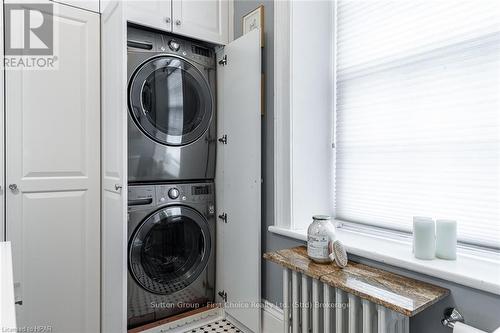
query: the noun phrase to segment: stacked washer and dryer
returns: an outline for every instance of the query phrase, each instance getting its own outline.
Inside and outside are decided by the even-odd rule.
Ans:
[[[128,144],[128,327],[132,328],[199,307],[214,301],[215,283],[215,197],[214,188],[216,141],[215,98],[215,51],[207,44],[135,27],[128,26],[128,91],[129,95]]]

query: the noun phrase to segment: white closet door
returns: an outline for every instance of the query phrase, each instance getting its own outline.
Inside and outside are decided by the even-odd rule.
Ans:
[[[260,309],[256,306],[261,300],[261,248],[260,244],[261,218],[261,54],[259,39],[259,31],[255,30],[243,36],[226,46],[218,58],[226,57],[227,64],[218,66],[219,109],[218,136],[227,135],[227,144],[219,144],[218,151],[220,155],[216,182],[218,215],[227,213],[227,223],[219,222],[218,229],[223,231],[218,233],[217,248],[223,248],[223,252],[219,252],[217,276],[218,291],[223,290],[227,293],[227,302],[240,303],[250,307],[227,307],[226,310],[229,315],[255,332],[260,332]]]
[[[5,130],[4,121],[4,79],[5,71],[3,67],[0,70],[0,241],[3,241],[5,238],[5,231],[4,229],[5,225],[4,221],[5,211],[5,186],[4,177],[5,173],[4,166],[5,147],[4,140],[4,128]],[[3,5],[0,8],[0,61],[4,64],[4,42]]]
[[[228,44],[229,10],[229,0],[172,0],[173,16],[173,22],[172,31],[178,34],[187,36],[198,39],[220,44]]]
[[[54,4],[54,25],[58,42],[56,49],[58,69],[50,70],[11,70],[6,72],[6,182],[11,189],[7,188],[6,234],[8,240],[12,241],[16,300],[22,300],[22,305],[17,306],[18,327],[51,326],[53,332],[99,332],[100,280],[100,93],[99,15],[86,11],[63,5]]]
[[[111,1],[104,4],[101,20],[101,33],[102,41],[101,45],[102,69],[102,237],[102,332],[126,332],[127,282],[127,211],[126,187],[127,147],[126,130],[127,126],[126,81],[126,22],[124,10],[125,3],[121,1]]]

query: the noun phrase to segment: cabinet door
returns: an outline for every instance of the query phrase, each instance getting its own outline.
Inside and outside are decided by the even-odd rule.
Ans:
[[[52,332],[99,332],[100,326],[100,93],[99,14],[63,5],[55,4],[53,19],[56,42],[55,54],[58,58],[55,69],[35,70],[29,68],[6,71],[6,176],[7,188],[6,231],[7,239],[12,242],[13,252],[14,280],[16,299],[22,301],[22,305],[17,306],[18,327],[31,327],[50,326]],[[26,3],[26,9],[34,4]]]
[[[145,0],[141,1],[125,1],[126,7],[126,17],[128,21],[145,26],[165,31],[172,31],[171,0],[158,0],[154,1],[150,0]]]
[[[127,211],[126,185],[127,165],[127,142],[126,135],[127,121],[126,86],[127,82],[126,73],[126,34],[125,3],[121,1],[111,1],[106,3],[101,16],[101,27],[102,99],[102,224],[101,228],[102,250],[102,309],[101,314],[102,332],[126,332],[127,326],[126,320],[127,296]]]
[[[218,137],[227,136],[227,144],[219,144],[216,182],[218,215],[227,214],[227,223],[218,224],[217,245],[217,291],[224,290],[227,294],[227,302],[246,304],[250,307],[226,307],[226,313],[254,332],[260,332],[260,309],[254,305],[260,303],[261,259],[260,235],[261,227],[261,117],[260,113],[261,99],[261,54],[259,40],[259,31],[255,30],[239,38],[225,47],[223,52],[217,56],[219,60],[226,56],[226,65],[218,65]]]
[[[58,3],[65,4],[79,8],[88,10],[93,11],[98,13],[99,11],[99,0],[50,0]]]
[[[229,11],[228,0],[173,0],[172,6],[173,8],[173,32],[182,35],[219,44],[228,44]]]
[[[0,71],[0,241],[3,241],[5,238],[4,222],[5,210],[5,199],[4,164],[5,149],[4,140],[4,117],[5,113],[4,108],[4,77],[5,71],[3,67]],[[0,61],[4,62],[4,39],[3,8],[3,4],[0,7]]]

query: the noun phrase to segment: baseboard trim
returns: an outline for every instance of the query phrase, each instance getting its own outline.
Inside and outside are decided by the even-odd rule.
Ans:
[[[283,316],[283,310],[276,305],[266,300],[262,300],[263,305],[262,316],[262,333],[269,333],[284,332],[283,327],[284,323]]]

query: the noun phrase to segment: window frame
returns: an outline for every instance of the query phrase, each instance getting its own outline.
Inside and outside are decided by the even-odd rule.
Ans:
[[[401,254],[402,248],[411,251],[411,232],[403,232],[378,226],[334,219],[339,239],[345,242],[349,253],[370,259],[445,279],[461,284],[500,295],[500,279],[495,277],[500,270],[500,251],[483,246],[460,242],[458,246],[458,260],[464,265],[458,265],[454,262],[437,259],[427,262],[420,261],[405,253]],[[307,228],[302,220],[300,225],[294,218],[293,203],[294,195],[292,178],[297,175],[294,170],[293,162],[293,135],[292,126],[294,108],[292,84],[293,58],[292,46],[293,42],[292,27],[294,22],[292,6],[289,1],[277,1],[274,8],[274,194],[274,224],[268,227],[269,232],[303,241],[307,241]],[[368,239],[376,246],[383,244],[393,244],[393,251],[383,254],[366,252],[366,246],[359,246]],[[336,103],[335,56],[331,59],[333,86],[331,99],[332,107]],[[332,26],[330,50],[332,54],[336,54],[335,30]],[[335,133],[333,129],[331,134],[332,154],[335,154]],[[478,272],[491,274],[493,280],[484,281]],[[336,18],[336,1],[332,1],[331,17]],[[335,108],[331,107],[334,115],[331,127],[335,130]],[[332,165],[332,174],[336,170]],[[334,200],[331,208],[333,213]],[[464,266],[459,269],[454,266]]]
[[[313,118],[322,113],[333,119],[334,96],[332,95],[334,78],[334,66],[331,47],[334,35],[333,22],[334,12],[330,2],[316,2],[306,8],[300,8],[301,2],[285,1],[277,1],[274,8],[274,207],[274,225],[292,230],[310,224],[312,214],[333,214],[333,169],[332,152],[334,135],[332,125],[324,122],[311,122],[306,125],[312,136],[298,138],[294,130],[294,121]],[[305,110],[303,100],[301,105],[295,104],[299,96],[292,93],[300,88],[311,89],[307,92],[317,96],[325,96],[316,93],[317,87],[324,87],[328,97],[320,101],[308,96],[315,104],[309,110]],[[294,47],[302,52],[300,65],[307,61],[302,58],[305,54],[317,58],[311,68],[325,58],[329,62],[322,67],[320,71],[309,71],[307,64],[301,67],[303,71],[298,76],[293,67],[298,56],[293,54]],[[316,36],[328,39],[328,51],[314,53],[300,35],[306,26],[308,34],[313,30]],[[308,152],[304,158],[310,163],[323,169],[323,176],[311,174],[304,170],[304,162],[299,165],[295,164],[301,152]],[[305,76],[316,86],[312,88],[299,80]],[[306,202],[308,206],[307,212],[293,202]],[[321,135],[331,141],[326,145],[316,137]],[[316,147],[314,152],[304,149],[307,145]],[[329,25],[332,27],[325,33],[324,27]],[[309,186],[304,186],[303,179],[307,179]],[[315,15],[313,21],[309,17],[313,11]],[[294,6],[299,6],[299,10],[294,11]],[[327,67],[328,71],[323,70]],[[311,77],[307,77],[311,73]]]

